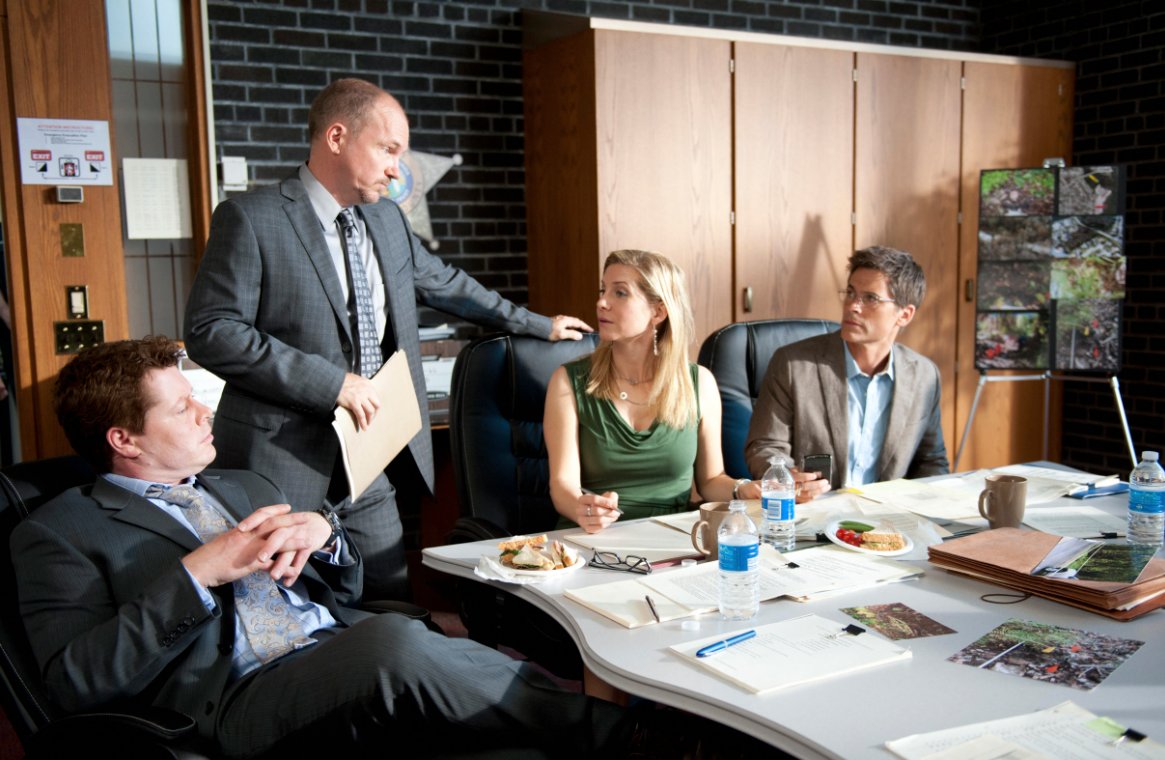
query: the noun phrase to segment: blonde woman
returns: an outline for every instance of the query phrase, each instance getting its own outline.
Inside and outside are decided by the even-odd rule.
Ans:
[[[725,474],[720,446],[721,406],[716,382],[708,370],[689,361],[688,345],[693,337],[693,318],[682,271],[664,256],[646,251],[624,250],[611,253],[605,261],[596,309],[600,344],[593,354],[558,368],[549,382],[543,426],[549,457],[551,498],[563,520],[576,523],[588,532],[597,532],[619,519],[633,519],[686,510],[699,500],[760,497],[759,483],[745,480],[737,481]]]

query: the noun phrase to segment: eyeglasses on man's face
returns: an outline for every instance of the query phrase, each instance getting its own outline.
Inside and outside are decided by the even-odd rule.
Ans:
[[[859,294],[851,288],[838,291],[839,298],[843,304],[848,304],[856,301],[860,303],[863,309],[874,309],[878,307],[883,303],[896,303],[895,299],[882,297],[876,294],[869,292]]]
[[[643,574],[649,574],[652,570],[651,564],[646,558],[641,556],[629,555],[624,558],[613,552],[605,551],[595,551],[591,561],[591,566],[605,569]]]

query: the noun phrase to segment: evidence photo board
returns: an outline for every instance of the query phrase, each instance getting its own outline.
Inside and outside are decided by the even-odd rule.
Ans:
[[[1125,294],[1126,260],[1124,250],[1125,171],[1123,166],[1093,166],[983,170],[980,179],[975,365],[977,369],[1051,369],[1117,373],[1120,369],[1122,310]]]

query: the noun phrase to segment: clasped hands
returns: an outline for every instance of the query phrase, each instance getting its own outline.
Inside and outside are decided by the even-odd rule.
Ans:
[[[194,578],[204,587],[213,587],[229,583],[257,571],[266,570],[275,581],[291,587],[313,552],[320,550],[332,535],[331,527],[323,516],[314,512],[292,512],[289,504],[276,504],[257,509],[231,529],[221,534],[184,557],[182,563]]]

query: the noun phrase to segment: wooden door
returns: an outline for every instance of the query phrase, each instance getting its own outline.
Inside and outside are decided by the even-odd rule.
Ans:
[[[34,2],[9,2],[0,18],[0,76],[4,81],[0,112],[0,162],[3,166],[2,203],[12,316],[18,404],[23,459],[32,459],[68,453],[70,448],[52,410],[52,388],[55,376],[71,356],[57,353],[53,323],[67,321],[66,285],[88,286],[90,319],[103,321],[106,341],[128,337],[118,183],[84,186],[84,203],[58,204],[53,185],[21,184],[19,148],[14,130],[17,117],[111,121],[112,113],[104,4],[41,0]],[[62,256],[62,228],[65,224],[82,226],[84,257]],[[116,163],[117,145],[111,145]]]
[[[1038,167],[1046,157],[1071,158],[1074,74],[1072,68],[975,62],[966,62],[964,72],[966,84],[963,99],[962,225],[959,264],[959,324],[956,348],[958,369],[956,433],[962,439],[980,376],[974,365],[975,325],[975,297],[980,173],[983,169]],[[965,470],[1044,458],[1043,443],[1044,382],[1034,381],[985,383],[959,467]],[[1058,461],[1060,449],[1060,424],[1059,387],[1052,387],[1048,458]],[[1032,372],[992,371],[993,376],[1028,375]]]
[[[960,90],[961,62],[952,60],[858,53],[857,60],[855,168],[855,249],[882,244],[909,251],[923,268],[927,278],[927,293],[912,323],[899,335],[899,341],[932,359],[939,367],[943,384],[942,421],[949,457],[954,457],[956,352],[954,343],[958,314],[958,211],[961,101]]]
[[[599,218],[598,263],[612,250],[627,248],[653,250],[667,255],[685,271],[696,324],[692,355],[707,334],[732,321],[731,234],[732,156],[730,42],[718,40],[623,32],[602,31],[595,34],[596,58],[597,185]],[[593,293],[598,283],[598,267],[594,281],[581,285]]]
[[[836,292],[845,288],[847,259],[852,252],[854,56],[851,52],[778,45],[736,43],[734,48],[735,216],[735,254],[736,276],[734,320],[738,321],[795,317],[816,317],[837,320],[841,311]],[[751,312],[745,302],[745,289],[752,289]]]

